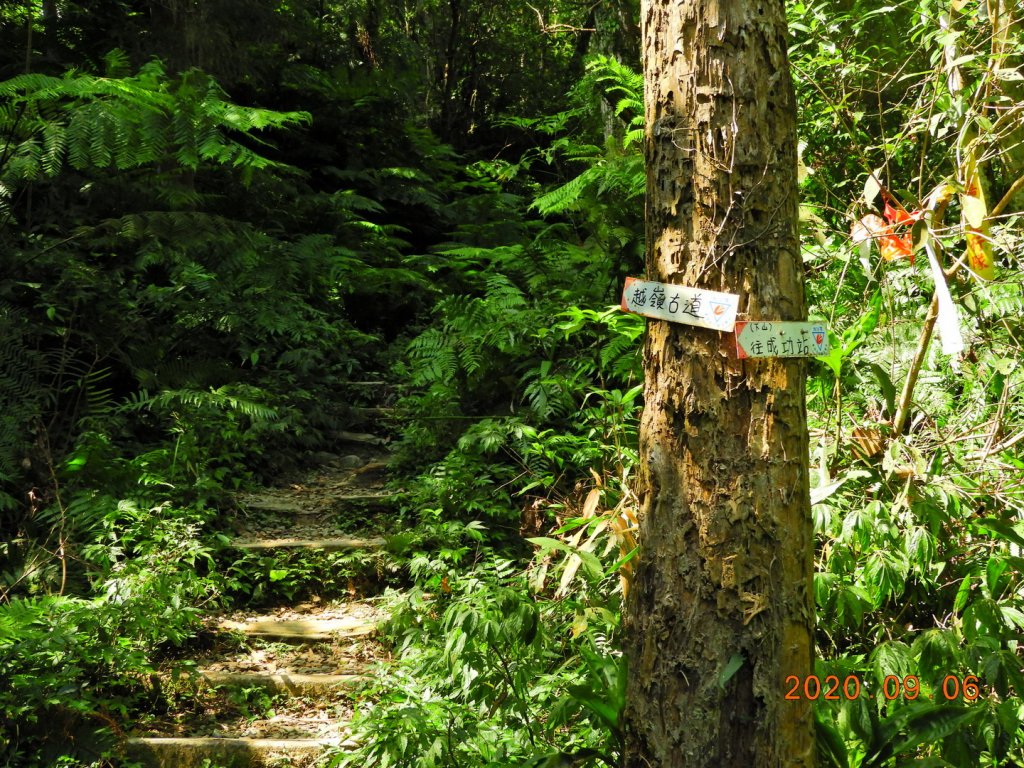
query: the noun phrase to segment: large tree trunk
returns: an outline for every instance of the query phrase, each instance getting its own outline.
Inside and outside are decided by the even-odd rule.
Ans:
[[[626,768],[813,766],[813,717],[808,701],[784,701],[786,676],[812,673],[812,595],[813,539],[808,486],[804,362],[784,359],[737,360],[732,334],[650,320],[646,344],[646,406],[641,427],[641,551],[626,616],[630,678],[624,719]],[[785,18],[782,0],[644,0],[641,14],[646,85],[648,279],[736,293],[747,319],[804,320],[806,314],[797,228],[795,101],[788,68]],[[729,662],[742,658],[742,665],[729,677]]]

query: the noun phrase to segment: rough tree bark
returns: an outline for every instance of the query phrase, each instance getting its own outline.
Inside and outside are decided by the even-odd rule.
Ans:
[[[803,677],[812,671],[812,597],[813,533],[810,513],[803,361],[779,359],[737,360],[733,335],[650,320],[645,348],[646,406],[641,427],[641,552],[626,611],[629,684],[624,718],[626,768],[813,766],[813,716],[808,702],[784,701],[786,675]],[[750,319],[804,320],[806,315],[797,228],[795,102],[788,66],[785,16],[782,0],[643,0],[641,15],[646,86],[647,279],[740,294],[740,315]],[[730,661],[743,661],[730,678]]]

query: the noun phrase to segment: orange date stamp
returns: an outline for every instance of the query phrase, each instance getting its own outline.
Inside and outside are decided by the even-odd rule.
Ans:
[[[881,688],[881,697],[888,701],[898,699],[915,700],[923,696],[927,700],[964,701],[976,701],[982,694],[978,678],[973,675],[959,676],[947,675],[935,692],[923,694],[919,677],[911,675],[900,678],[894,674],[884,677]],[[785,678],[785,700],[819,700],[832,701],[855,700],[863,697],[873,699],[880,697],[865,687],[857,675],[849,675],[842,679],[835,675],[829,675],[822,679],[815,675],[802,676],[790,675]]]

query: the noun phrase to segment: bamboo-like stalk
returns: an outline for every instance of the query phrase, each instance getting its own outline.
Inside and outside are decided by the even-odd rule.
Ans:
[[[914,390],[927,352],[938,316],[938,293],[936,292],[932,298],[914,357],[901,393],[894,423],[894,435],[897,436],[903,433],[909,413]]]

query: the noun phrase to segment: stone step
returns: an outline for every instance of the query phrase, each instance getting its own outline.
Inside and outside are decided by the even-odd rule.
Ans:
[[[348,431],[337,431],[332,434],[333,438],[341,442],[362,445],[385,446],[389,441],[388,439],[372,433],[360,433]]]
[[[250,637],[256,637],[274,641],[298,643],[329,642],[334,639],[364,636],[375,634],[377,627],[376,622],[358,618],[287,620],[269,618],[255,618],[244,622],[229,620],[221,620],[217,626],[224,631],[239,631]]]
[[[370,417],[383,417],[387,418],[395,416],[397,409],[393,407],[373,406],[356,406],[353,410],[358,414]]]
[[[243,506],[253,509],[271,512],[300,515],[323,515],[324,511],[303,503],[285,498],[263,497],[241,499]],[[355,492],[331,497],[327,500],[333,505],[345,505],[352,504],[365,506],[378,509],[384,509],[390,507],[402,498],[402,494],[390,493]]]
[[[281,672],[272,673],[250,672],[237,672],[214,670],[199,670],[196,674],[208,683],[215,686],[234,688],[260,688],[273,693],[313,697],[331,697],[346,690],[355,688],[372,679],[370,676],[358,674],[308,674]]]
[[[332,497],[330,501],[334,504],[355,504],[379,508],[386,508],[391,506],[405,498],[403,493],[391,493],[355,492]]]
[[[149,768],[201,768],[212,763],[220,768],[278,768],[283,765],[292,768],[306,768],[313,765],[328,747],[344,745],[341,738],[289,739],[223,738],[211,737],[140,737],[127,740],[125,746],[127,756]]]
[[[386,540],[382,537],[366,538],[339,537],[335,538],[316,538],[312,539],[292,538],[261,539],[255,540],[236,540],[231,543],[234,548],[248,550],[295,549],[302,549],[328,551],[341,551],[361,549],[380,549],[386,545]]]

